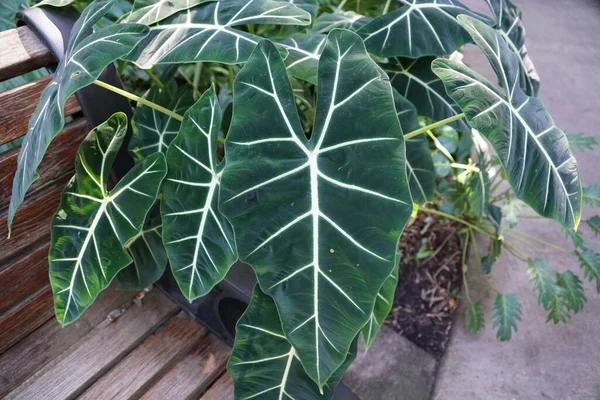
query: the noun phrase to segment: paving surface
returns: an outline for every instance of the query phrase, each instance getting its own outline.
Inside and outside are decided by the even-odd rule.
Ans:
[[[466,332],[463,314],[459,313],[449,348],[441,365],[433,398],[437,400],[520,399],[600,400],[600,298],[593,285],[586,283],[585,287],[588,300],[584,310],[578,314],[566,325],[545,324],[545,312],[538,307],[536,295],[531,290],[523,263],[505,254],[494,267],[493,274],[495,285],[501,292],[518,294],[522,303],[523,319],[518,332],[509,343],[498,343],[490,323],[480,336],[474,337]],[[522,8],[527,29],[527,46],[542,80],[540,95],[559,127],[573,133],[582,131],[594,135],[600,142],[600,0],[512,0]],[[555,223],[538,220],[526,220],[518,225],[518,229],[550,241],[569,246]],[[575,154],[580,166],[583,184],[600,183],[599,151]],[[471,262],[471,296],[481,301],[488,312],[491,308],[493,294],[484,282],[476,280],[478,267]],[[557,270],[571,269],[578,272],[579,267],[573,258],[555,251],[547,251],[542,254]],[[600,250],[600,242],[587,233],[588,242],[596,251]],[[462,0],[464,4],[481,8],[483,0]],[[471,62],[467,63],[479,70],[484,64],[479,60]],[[584,209],[584,218],[594,215],[594,209]]]

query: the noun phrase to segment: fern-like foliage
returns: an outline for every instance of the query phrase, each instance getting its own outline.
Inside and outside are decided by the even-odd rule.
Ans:
[[[496,296],[493,305],[493,313],[492,317],[493,321],[493,327],[498,329],[496,337],[501,341],[509,341],[512,336],[512,331],[517,332],[518,328],[518,323],[521,319],[521,305],[518,297],[514,294],[510,294],[504,295],[500,293]]]
[[[595,185],[590,185],[583,188],[583,202],[593,207],[600,207],[600,184],[593,184]]]
[[[528,261],[528,275],[534,289],[538,294],[538,304],[542,306],[548,313],[547,321],[553,321],[554,323],[565,322],[570,318],[568,307],[562,295],[563,289],[555,281],[556,274],[548,264],[542,258],[535,258],[537,259]]]
[[[578,133],[576,134],[568,134],[567,137],[570,146],[572,150],[576,151],[580,151],[593,150],[598,144],[594,136],[589,136],[583,133]]]
[[[485,323],[484,316],[480,302],[479,302],[469,304],[466,310],[466,323],[468,331],[472,334],[475,335],[481,332],[484,327]]]
[[[595,216],[586,221],[589,227],[596,236],[600,236],[600,216]]]
[[[576,313],[582,310],[586,300],[582,282],[579,277],[570,271],[567,271],[561,274],[557,272],[556,284],[562,289],[560,295],[565,305],[569,311]]]
[[[600,292],[600,255],[588,249],[576,253],[585,276],[589,281],[596,280],[596,288],[599,294]]]

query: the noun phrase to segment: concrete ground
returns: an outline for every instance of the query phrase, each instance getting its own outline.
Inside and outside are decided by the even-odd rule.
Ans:
[[[434,400],[517,399],[600,400],[600,297],[592,284],[585,283],[587,303],[583,311],[577,315],[566,325],[545,324],[545,312],[537,306],[537,296],[532,292],[523,263],[505,254],[494,267],[492,275],[497,288],[504,293],[516,293],[522,301],[523,320],[520,324],[518,332],[508,344],[497,341],[490,322],[481,335],[475,337],[467,333],[462,312],[457,319],[448,350],[440,368],[434,395]],[[585,132],[595,136],[600,143],[600,0],[513,0],[523,11],[527,34],[527,46],[542,80],[540,95],[558,125],[568,132]],[[558,244],[570,246],[555,223],[529,218],[518,225],[518,229]],[[600,151],[575,153],[580,166],[583,184],[600,183],[599,161]],[[482,301],[488,320],[494,295],[486,284],[478,278],[478,266],[472,262],[470,277],[472,297]],[[570,256],[549,249],[542,254],[558,271],[569,269],[580,272],[577,262]],[[600,251],[599,241],[591,236],[586,227],[582,226],[591,247]],[[465,61],[477,69],[484,64],[481,60],[473,61],[470,55],[478,52],[470,50]],[[482,0],[462,0],[466,4],[481,9]],[[584,211],[584,219],[600,213],[587,207]]]

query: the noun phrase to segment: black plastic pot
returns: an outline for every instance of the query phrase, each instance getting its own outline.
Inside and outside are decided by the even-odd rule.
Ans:
[[[174,279],[168,269],[157,285],[170,299],[226,343],[232,346],[235,334],[235,324],[245,310],[250,300],[256,281],[255,275],[249,266],[238,261],[231,269],[226,278],[207,295],[191,303],[182,295]],[[69,41],[71,30],[78,16],[68,8],[31,8],[17,13],[17,26],[27,25],[51,51],[58,63],[63,57]],[[98,126],[116,112],[124,112],[131,119],[133,112],[127,99],[93,84],[75,93],[82,111],[90,127]],[[127,151],[131,134],[130,130],[116,159],[111,173],[113,179],[119,180],[133,167],[134,163]],[[98,79],[122,89],[122,83],[114,67],[111,63]],[[334,400],[358,400],[359,398],[341,383],[336,390]],[[55,66],[47,68],[52,72]]]

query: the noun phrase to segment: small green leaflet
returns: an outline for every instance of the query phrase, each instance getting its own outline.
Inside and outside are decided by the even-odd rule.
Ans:
[[[501,254],[503,242],[503,239],[495,238],[491,238],[489,243],[488,254],[481,259],[481,269],[483,273],[489,275],[492,267],[496,262]]]
[[[161,113],[150,107],[140,104],[136,107],[133,119],[134,133],[129,144],[129,150],[132,156],[136,160],[140,160],[147,156],[156,152],[161,152],[165,153],[169,145],[178,133],[181,125],[181,122],[163,113]],[[193,92],[186,86],[178,87],[175,81],[171,81],[162,88],[152,87],[146,97],[150,101],[164,107],[178,114],[183,115],[188,108],[194,103]]]
[[[464,65],[443,59],[436,59],[432,65],[433,70],[444,82],[447,91],[465,113],[469,124],[487,138],[495,149],[503,165],[515,194],[542,216],[557,220],[561,225],[576,228],[581,220],[581,188],[577,164],[571,153],[565,134],[557,127],[539,99],[527,96],[519,86],[519,69],[518,56],[510,50],[503,36],[492,28],[473,18],[459,15],[458,20],[472,36],[489,61],[502,83],[505,93],[501,93],[485,78]]]
[[[517,333],[517,325],[521,318],[521,305],[517,296],[513,294],[504,295],[499,293],[496,297],[493,304],[493,313],[492,317],[493,321],[493,327],[497,329],[497,338],[501,341],[508,341],[511,339],[513,330]]]
[[[137,64],[140,68],[147,69],[151,68],[156,64],[172,64],[211,61],[228,64],[233,64],[245,62],[261,38],[257,36],[232,27],[234,26],[254,24],[293,25],[308,25],[311,21],[311,14],[287,2],[268,0],[228,0],[220,2],[210,2],[197,6],[193,9],[183,11],[168,18],[151,27],[149,36],[126,58]]]
[[[329,35],[319,65],[316,117],[310,141],[303,132],[285,66],[275,46],[267,41],[262,41],[236,78],[234,114],[226,142],[227,166],[222,177],[221,208],[234,227],[240,258],[254,268],[262,289],[274,298],[279,310],[283,329],[309,376],[321,387],[345,360],[348,349],[363,326],[367,323],[379,290],[393,268],[399,236],[412,211],[404,158],[404,141],[393,102],[391,87],[383,72],[369,57],[360,38],[350,31],[334,30]],[[364,211],[359,214],[353,212],[359,204]]]
[[[343,29],[347,29],[352,31],[356,31],[372,20],[372,18],[350,11],[344,11],[336,8],[334,13],[323,13],[316,19],[312,31],[320,33],[327,33],[336,28]]]
[[[53,80],[42,93],[39,104],[30,120],[28,130],[19,153],[17,170],[13,184],[12,195],[8,215],[9,231],[16,212],[23,200],[27,190],[38,177],[37,169],[49,144],[64,126],[63,108],[66,101],[72,94],[96,80],[108,64],[128,53],[148,32],[148,27],[138,24],[117,24],[106,27],[86,36],[100,18],[109,11],[115,0],[96,1],[83,12],[73,28],[67,50],[63,59],[57,67]]]
[[[364,40],[368,50],[379,57],[406,57],[414,59],[425,56],[438,56],[449,55],[466,43],[471,42],[471,37],[459,24],[455,18],[459,15],[468,15],[486,22],[491,23],[486,17],[473,12],[456,0],[398,0],[403,6],[387,14],[381,15],[363,27],[358,32]]]
[[[132,238],[126,246],[126,250],[133,261],[133,263],[126,268],[120,271],[116,278],[117,283],[120,290],[139,291],[143,290],[156,282],[164,273],[168,259],[162,241],[162,224],[159,216],[147,219],[142,230],[137,235]]]
[[[528,266],[527,273],[534,289],[538,294],[538,304],[542,306],[548,313],[547,321],[553,321],[554,323],[565,322],[570,318],[567,307],[564,303],[561,295],[562,289],[559,285],[555,283],[556,274],[544,260],[539,257],[534,260],[528,260]]]
[[[519,56],[520,80],[520,86],[527,95],[532,96],[537,96],[539,91],[540,84],[540,80],[534,65],[529,56],[525,43],[525,29],[522,20],[522,11],[509,0],[486,0],[490,7],[496,18],[496,27],[505,39],[511,50]]]
[[[280,43],[289,53],[285,60],[285,64],[289,74],[294,77],[315,84],[317,83],[317,69],[320,55],[323,50],[326,40],[326,35],[318,34],[297,34],[286,39]]]
[[[424,57],[414,60],[403,58],[392,58],[389,63],[383,66],[390,77],[393,87],[402,95],[414,104],[417,109],[418,114],[429,118],[435,121],[440,121],[457,115],[463,111],[460,108],[447,94],[443,83],[431,70],[431,62],[436,58],[432,57]],[[461,131],[470,131],[470,127],[462,120],[458,120],[449,125]]]
[[[596,280],[596,288],[598,293],[600,293],[600,255],[591,250],[585,249],[585,250],[576,252],[580,265],[584,272],[585,277],[589,282]]]
[[[396,288],[398,284],[399,273],[398,272],[398,266],[400,259],[400,254],[398,251],[395,261],[395,266],[389,276],[384,283],[377,296],[374,308],[366,325],[363,327],[362,332],[364,344],[366,349],[369,349],[374,342],[377,335],[387,317],[392,309]]]
[[[229,223],[220,212],[218,206],[220,181],[225,162],[217,163],[217,141],[223,114],[213,87],[204,93],[195,105],[191,107],[185,115],[179,133],[167,151],[168,174],[163,186],[161,208],[163,224],[163,239],[173,274],[183,294],[190,301],[206,294],[223,279],[231,266],[237,259],[235,244],[232,229]]]
[[[583,202],[593,207],[600,207],[600,184],[593,184],[583,188]]]
[[[138,23],[147,25],[151,25],[160,21],[180,11],[191,8],[197,5],[211,0],[135,0],[131,13],[126,19],[125,22],[134,23]]]
[[[406,141],[406,159],[407,173],[412,197],[414,203],[421,205],[433,199],[435,188],[435,170],[427,138],[425,135],[420,135]],[[400,124],[405,135],[419,128],[417,113],[415,106],[395,90],[393,90],[395,105]]]
[[[562,288],[561,296],[567,307],[572,312],[576,313],[582,310],[586,301],[582,282],[577,276],[570,271],[567,271],[561,274],[557,274],[557,278],[556,282],[558,286]]]
[[[578,133],[576,134],[567,134],[567,138],[570,146],[573,151],[578,151],[593,150],[598,144],[595,137],[587,135],[583,133]]]
[[[595,216],[586,221],[589,227],[596,236],[600,236],[600,216]]]
[[[58,321],[64,325],[71,323],[91,304],[99,293],[108,286],[118,272],[133,261],[125,249],[130,240],[140,232],[148,212],[154,203],[161,183],[166,174],[166,163],[162,153],[156,153],[137,165],[124,176],[111,192],[107,188],[110,170],[127,131],[127,116],[118,112],[106,122],[90,132],[79,148],[75,163],[75,175],[64,190],[59,208],[52,221],[50,250],[49,255],[50,282],[54,295],[55,310]]]
[[[238,322],[236,328],[236,336],[232,354],[228,364],[228,370],[234,380],[235,398],[246,399],[254,398],[264,400],[296,399],[295,400],[331,399],[335,388],[346,370],[355,358],[357,340],[354,341],[343,365],[332,376],[323,389],[323,393],[319,393],[319,388],[306,374],[296,355],[295,351],[289,343],[283,333],[275,304],[271,297],[263,293],[257,284],[254,290],[253,296],[247,309]]]
[[[481,332],[485,325],[485,321],[483,312],[481,306],[480,301],[475,303],[470,303],[467,308],[465,312],[467,329],[471,334],[475,335]]]

